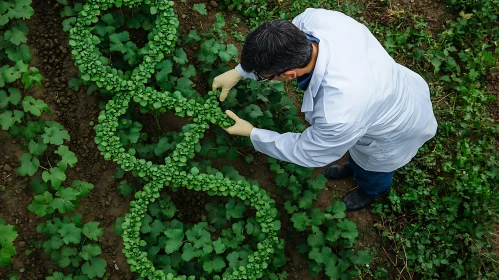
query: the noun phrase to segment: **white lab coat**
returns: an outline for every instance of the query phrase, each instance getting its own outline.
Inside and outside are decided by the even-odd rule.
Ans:
[[[305,118],[312,124],[302,133],[287,133],[281,134],[269,130],[254,128],[251,133],[250,138],[256,150],[278,159],[308,167],[318,167],[327,165],[339,159],[348,151],[355,162],[365,170],[380,172],[390,172],[408,163],[416,154],[419,148],[436,133],[437,123],[434,116],[427,83],[417,74],[394,61],[365,26],[340,12],[310,8],[295,18],[292,23],[304,32],[320,39],[318,57],[311,81],[304,95],[301,111],[305,113]],[[254,78],[253,74],[245,72],[240,65],[236,69],[245,78]]]

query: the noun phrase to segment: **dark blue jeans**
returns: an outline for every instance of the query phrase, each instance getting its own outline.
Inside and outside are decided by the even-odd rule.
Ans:
[[[369,171],[365,170],[358,165],[350,156],[349,158],[349,163],[352,168],[354,172],[354,178],[358,186],[363,190],[369,195],[374,198],[378,196],[386,193],[390,188],[391,183],[393,178],[393,172],[377,172]]]

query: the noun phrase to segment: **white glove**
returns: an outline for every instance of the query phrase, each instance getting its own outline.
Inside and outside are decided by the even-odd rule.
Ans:
[[[235,68],[226,72],[215,77],[212,86],[212,90],[214,91],[219,88],[223,88],[219,97],[220,101],[224,101],[226,98],[230,89],[236,85],[242,78],[242,77]]]
[[[236,122],[235,123],[234,125],[228,128],[224,128],[225,131],[232,135],[247,136],[249,137],[254,126],[245,120],[239,118],[236,114],[229,110],[228,109],[225,113],[232,119]]]

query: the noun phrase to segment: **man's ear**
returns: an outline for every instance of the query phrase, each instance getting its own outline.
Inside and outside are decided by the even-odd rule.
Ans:
[[[279,76],[281,76],[285,78],[287,80],[292,80],[296,78],[297,76],[297,75],[296,71],[292,70],[288,70],[284,72]]]

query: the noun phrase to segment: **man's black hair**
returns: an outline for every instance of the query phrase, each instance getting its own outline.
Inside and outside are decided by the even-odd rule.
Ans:
[[[248,34],[242,50],[241,61],[242,68],[247,72],[256,72],[260,74],[280,74],[286,70],[306,67],[310,61],[312,56],[312,44],[308,39],[304,33],[289,21],[277,19],[262,24]]]

